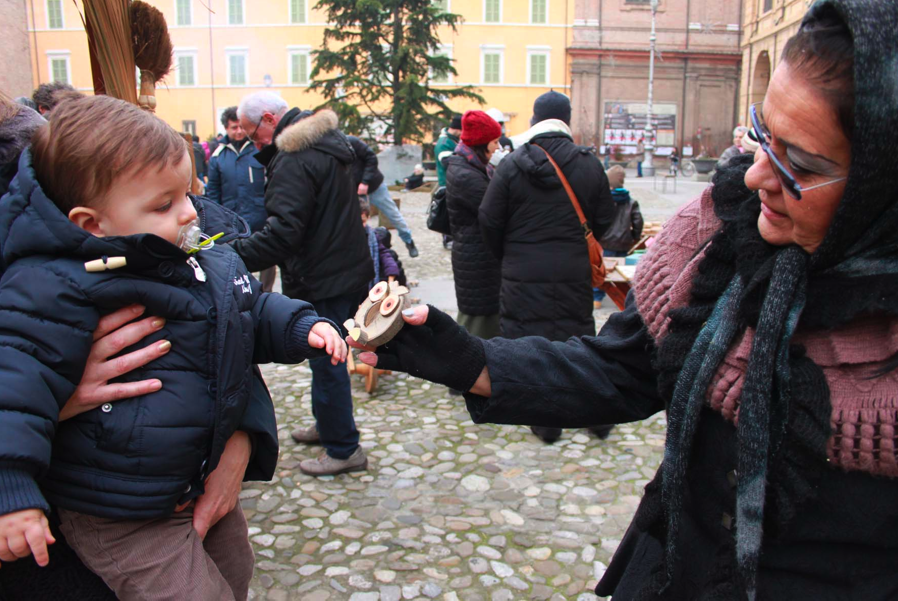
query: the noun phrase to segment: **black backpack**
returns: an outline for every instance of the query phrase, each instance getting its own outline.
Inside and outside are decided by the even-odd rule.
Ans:
[[[447,194],[445,185],[436,189],[432,194],[431,201],[427,215],[427,226],[430,230],[446,235],[451,234],[449,217],[447,205]]]

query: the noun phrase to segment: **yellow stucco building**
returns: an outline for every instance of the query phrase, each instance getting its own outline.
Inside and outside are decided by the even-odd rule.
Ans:
[[[324,14],[313,8],[318,0],[150,0],[166,17],[174,47],[174,70],[157,90],[158,115],[180,131],[192,131],[203,138],[220,130],[219,115],[224,108],[237,104],[244,95],[265,88],[282,95],[290,105],[311,108],[320,104],[323,98],[307,89],[312,66],[311,52],[321,45],[326,24]],[[457,110],[496,107],[510,117],[507,127],[511,135],[527,129],[534,98],[550,89],[567,92],[570,84],[567,53],[576,0],[437,0],[445,10],[464,16],[457,32],[441,28],[441,50],[453,59],[458,75],[439,85],[474,85],[487,101],[481,108],[463,101],[452,106]],[[66,81],[85,93],[93,90],[86,38],[77,6],[69,0],[26,0],[34,85],[53,80]]]
[[[779,64],[785,43],[797,32],[802,19],[813,2],[809,0],[745,0],[743,7],[743,25],[741,49],[743,54],[739,109],[739,119],[742,124],[749,124],[749,109],[752,103],[763,102],[771,75]]]

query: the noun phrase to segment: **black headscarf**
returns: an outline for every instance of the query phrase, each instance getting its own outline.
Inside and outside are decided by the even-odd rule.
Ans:
[[[736,524],[736,561],[741,582],[750,599],[755,599],[755,581],[768,497],[779,520],[789,520],[800,502],[814,495],[813,483],[825,468],[831,406],[823,372],[790,341],[799,323],[806,328],[835,328],[863,315],[898,316],[898,171],[891,145],[898,128],[898,0],[818,0],[803,20],[802,29],[822,20],[837,18],[847,25],[854,42],[855,116],[851,165],[844,196],[821,246],[812,256],[794,244],[778,248],[763,241],[756,225],[761,206],[759,196],[745,188],[743,179],[751,160],[736,160],[717,176],[713,193],[715,212],[724,224],[710,242],[692,288],[690,306],[670,312],[670,333],[660,347],[656,361],[662,393],[669,399],[669,425],[662,476],[662,494],[667,517],[666,577],[670,583],[678,553],[678,534],[684,482],[692,441],[710,382],[737,335],[750,325],[756,331],[744,379],[737,432],[739,447]]]

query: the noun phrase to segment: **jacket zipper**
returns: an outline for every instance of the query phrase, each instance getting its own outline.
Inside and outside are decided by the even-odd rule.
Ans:
[[[193,269],[196,279],[201,282],[205,282],[207,278],[206,274],[195,257],[193,256],[189,256],[186,262]]]

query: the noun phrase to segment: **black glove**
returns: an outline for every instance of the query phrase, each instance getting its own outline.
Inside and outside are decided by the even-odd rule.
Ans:
[[[486,365],[485,353],[481,339],[471,335],[448,315],[428,304],[429,311],[427,321],[422,326],[413,326],[406,323],[394,339],[376,350],[378,369],[399,371],[464,392],[472,388]]]

